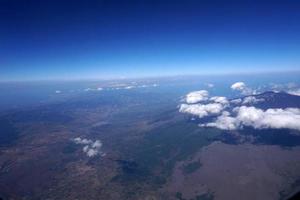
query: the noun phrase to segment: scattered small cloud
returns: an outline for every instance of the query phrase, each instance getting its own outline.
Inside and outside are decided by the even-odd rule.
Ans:
[[[60,94],[62,92],[60,90],[56,90],[55,92],[56,94]]]
[[[160,85],[155,83],[151,84],[144,84],[140,85],[135,82],[130,82],[132,83],[128,85],[126,84],[116,84],[109,88],[105,88],[108,90],[120,90],[124,89],[127,90],[137,88],[144,88],[153,87],[157,87]]]
[[[96,88],[87,88],[83,90],[87,92],[92,91],[101,91],[104,89],[100,87]]]
[[[92,142],[92,140],[84,139],[83,139],[79,137],[75,138],[74,137],[74,142],[77,144],[91,144]]]
[[[105,155],[102,151],[101,153],[102,142],[99,140],[91,141],[93,140],[78,137],[73,139],[74,143],[77,144],[84,145],[83,149],[82,149],[85,154],[89,157],[93,157],[97,155],[105,156],[103,155]]]
[[[131,89],[135,87],[136,86],[127,86],[123,89]]]
[[[214,84],[210,83],[208,83],[206,84],[208,88],[213,88],[214,86]]]

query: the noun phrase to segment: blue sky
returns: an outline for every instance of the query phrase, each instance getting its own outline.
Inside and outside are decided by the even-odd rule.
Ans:
[[[296,1],[170,1],[140,0],[120,1],[68,1],[30,0],[26,1],[4,0],[0,2],[0,80],[69,79],[107,78],[126,77],[139,77],[190,74],[242,73],[248,73],[264,71],[279,71],[300,70],[300,2]]]

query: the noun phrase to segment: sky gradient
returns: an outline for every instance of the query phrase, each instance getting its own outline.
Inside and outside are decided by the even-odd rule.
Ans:
[[[95,78],[139,77],[190,74],[241,73],[247,73],[265,71],[277,71],[300,70],[300,1],[294,1],[170,1],[141,0],[121,1],[92,1],[18,0],[0,0],[0,80],[82,79]]]

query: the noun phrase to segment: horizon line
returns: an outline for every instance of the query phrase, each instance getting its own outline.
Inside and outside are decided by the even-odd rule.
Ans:
[[[125,80],[131,80],[158,79],[168,78],[181,77],[195,77],[200,76],[198,77],[205,76],[228,76],[233,75],[231,76],[240,75],[265,75],[269,74],[290,73],[300,73],[300,69],[294,69],[290,70],[284,70],[260,71],[244,72],[246,71],[240,72],[230,72],[202,73],[197,73],[193,74],[189,73],[185,74],[178,74],[162,75],[136,76],[120,76],[104,78],[98,78],[94,77],[86,78],[52,78],[46,79],[48,78],[36,79],[18,79],[4,80],[0,80],[0,83],[27,82],[64,82],[93,81],[104,81]]]

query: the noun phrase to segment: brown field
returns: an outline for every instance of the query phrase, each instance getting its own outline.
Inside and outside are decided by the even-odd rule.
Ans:
[[[300,188],[293,188],[293,184],[298,180],[295,178],[300,176],[300,147],[285,149],[277,146],[255,145],[248,144],[236,145],[230,145],[219,142],[216,142],[204,148],[199,153],[190,160],[185,162],[178,162],[174,170],[172,177],[165,189],[174,196],[176,192],[180,192],[184,198],[189,199],[202,194],[208,193],[213,194],[214,199],[250,199],[248,200],[257,199],[268,200],[284,198],[296,191]],[[192,162],[199,159],[202,165],[197,171],[189,174],[184,174],[182,169],[186,162]]]

